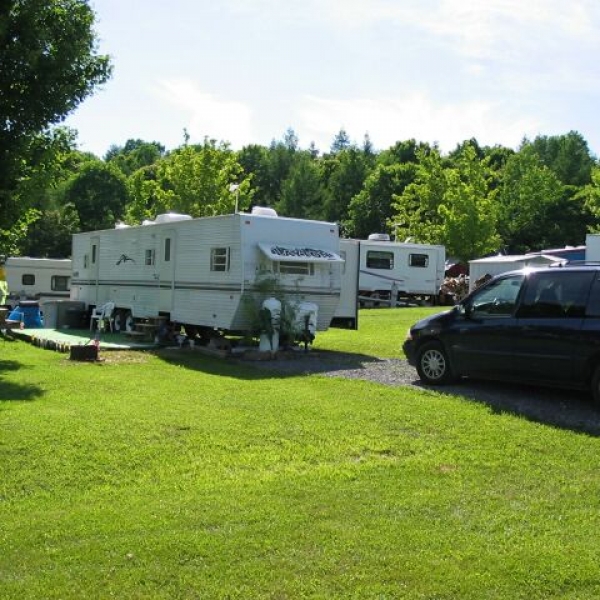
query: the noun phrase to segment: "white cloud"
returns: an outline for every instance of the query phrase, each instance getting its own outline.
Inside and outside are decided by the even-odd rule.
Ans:
[[[481,101],[472,101],[460,104],[437,105],[423,93],[413,93],[400,98],[374,99],[328,99],[311,96],[305,97],[300,113],[301,124],[299,131],[302,138],[313,140],[320,149],[328,149],[334,135],[343,127],[354,141],[367,133],[377,148],[386,148],[398,141],[414,138],[419,141],[437,142],[442,150],[446,152],[453,149],[458,143],[474,137],[482,144],[516,147],[525,136],[534,137],[540,130],[540,124],[535,117],[512,114],[504,111],[500,104]]]
[[[219,140],[230,142],[233,147],[240,147],[251,142],[254,138],[252,122],[252,111],[248,106],[238,101],[223,99],[201,90],[195,82],[185,79],[159,80],[156,92],[161,98],[186,115],[186,127],[193,143],[202,140],[205,136]]]

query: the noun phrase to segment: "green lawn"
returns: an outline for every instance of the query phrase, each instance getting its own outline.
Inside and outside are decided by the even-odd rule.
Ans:
[[[104,353],[104,364],[72,363],[62,354],[0,339],[0,598],[5,599],[159,598],[488,599],[597,599],[600,595],[600,439],[539,424],[453,396],[319,376],[282,377],[190,352]],[[320,333],[314,347],[396,357],[409,324],[432,309],[362,310],[360,331]]]

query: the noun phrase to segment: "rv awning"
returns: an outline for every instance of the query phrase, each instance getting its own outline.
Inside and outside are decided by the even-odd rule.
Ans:
[[[307,246],[292,246],[277,244],[259,243],[260,250],[270,259],[274,261],[299,262],[345,262],[338,254],[331,251]]]

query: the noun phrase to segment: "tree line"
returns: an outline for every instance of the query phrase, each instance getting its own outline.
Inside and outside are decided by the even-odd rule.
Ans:
[[[76,150],[74,133],[61,129],[54,129],[51,148],[46,147],[14,188],[14,203],[17,208],[11,218],[0,217],[0,225],[4,230],[2,253],[36,256],[69,257],[72,232],[112,228],[119,221],[134,225],[165,212],[182,212],[196,217],[232,213],[237,203],[240,210],[250,210],[252,206],[270,206],[283,216],[339,222],[344,236],[364,239],[371,233],[389,233],[394,239],[445,245],[448,254],[464,261],[495,252],[517,253],[584,243],[586,233],[600,228],[600,166],[582,136],[576,132],[525,140],[516,151],[502,146],[482,147],[472,138],[445,155],[438,147],[413,140],[403,141],[376,153],[367,135],[361,146],[351,142],[343,129],[336,135],[329,151],[321,154],[313,147],[302,150],[292,129],[268,146],[249,145],[236,152],[225,143],[206,138],[201,144],[190,144],[187,138],[181,146],[169,152],[160,143],[129,139],[123,146],[112,146],[103,158]]]
[[[360,143],[353,142],[345,130],[338,131],[326,153],[313,146],[301,149],[297,135],[291,128],[268,146],[252,144],[235,151],[226,142],[205,138],[200,144],[192,144],[186,131],[180,146],[168,152],[160,142],[135,139],[111,147],[103,158],[77,150],[77,133],[61,126],[59,122],[111,75],[110,58],[97,53],[93,13],[86,0],[9,0],[0,7],[0,136],[0,254],[45,257],[69,257],[73,232],[112,228],[118,220],[134,225],[168,211],[187,213],[195,217],[221,214],[268,205],[284,216],[339,222],[344,236],[362,239],[375,232],[391,234],[395,239],[446,245],[447,254],[463,261],[500,251],[515,253],[584,243],[586,232],[600,230],[600,164],[579,132],[524,139],[517,149],[480,145],[476,139],[467,140],[445,155],[437,146],[413,140],[400,141],[385,150],[376,150],[367,134]]]

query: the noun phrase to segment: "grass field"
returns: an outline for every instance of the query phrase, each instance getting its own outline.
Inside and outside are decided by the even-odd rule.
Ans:
[[[597,599],[600,595],[600,439],[493,412],[486,406],[434,392],[316,376],[282,377],[191,352],[105,353],[103,364],[72,363],[63,355],[0,338],[0,599],[145,598],[230,598],[483,599]],[[331,331],[318,336],[316,347],[380,356],[397,356],[409,324],[432,309],[362,310],[360,332]]]

